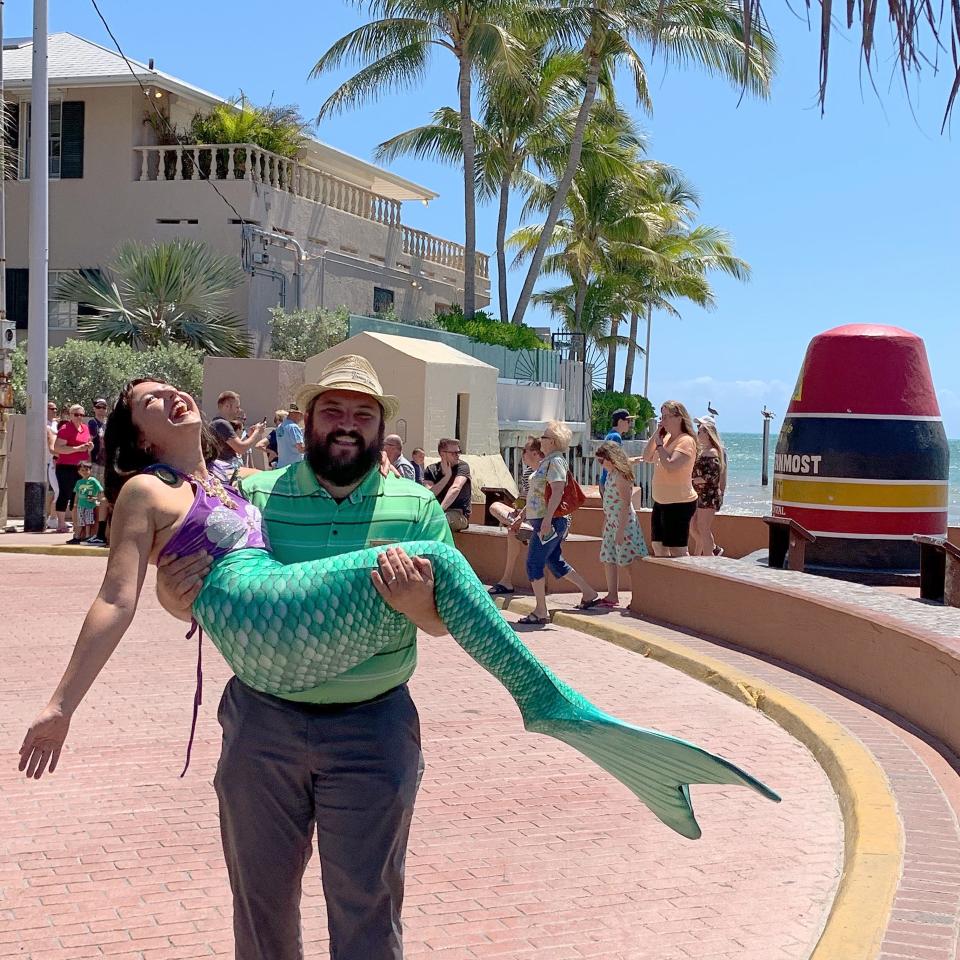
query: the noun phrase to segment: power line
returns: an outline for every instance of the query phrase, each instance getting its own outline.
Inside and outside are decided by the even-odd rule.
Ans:
[[[92,5],[113,43],[118,53],[124,61],[129,71],[140,87],[146,99],[161,122],[180,147],[191,146],[182,140],[168,118],[161,113],[150,96],[139,75],[135,70],[131,62],[122,49],[118,40],[103,14],[96,0],[91,0]],[[241,224],[248,223],[231,202],[218,188],[208,174],[205,178],[198,164],[194,164],[194,169],[199,179],[208,183],[224,203],[229,207]],[[216,151],[213,151],[211,157],[211,174],[215,167],[216,160],[215,155]]]

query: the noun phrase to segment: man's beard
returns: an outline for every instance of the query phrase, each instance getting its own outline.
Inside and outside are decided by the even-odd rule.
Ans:
[[[380,461],[385,431],[383,422],[381,422],[377,438],[364,447],[365,440],[357,431],[333,430],[320,441],[314,436],[309,418],[305,426],[305,457],[316,474],[335,486],[341,487],[350,485],[363,477]],[[332,443],[339,439],[352,439],[358,443],[357,447],[340,455],[332,453]]]

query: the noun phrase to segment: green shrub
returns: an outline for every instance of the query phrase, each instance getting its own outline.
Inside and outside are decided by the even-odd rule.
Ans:
[[[485,311],[477,311],[471,320],[465,319],[461,307],[455,305],[446,312],[436,317],[439,326],[446,331],[464,335],[478,342],[502,346],[515,350],[550,349],[549,345],[543,342],[538,335],[531,327],[501,322],[491,317]]]
[[[303,361],[309,357],[322,352],[348,338],[348,313],[345,307],[334,311],[317,309],[296,311],[289,313],[278,307],[271,310],[271,344],[269,354],[271,358],[277,359]]]
[[[150,376],[177,386],[200,400],[203,382],[203,356],[201,352],[178,344],[167,344],[140,351],[124,344],[106,344],[70,338],[64,345],[50,350],[48,356],[48,397],[60,407],[73,402],[84,404],[91,417],[93,400],[103,396],[111,407],[126,382],[137,377]],[[26,344],[21,342],[13,358],[13,380],[15,411],[25,413],[26,385]]]
[[[655,416],[654,409],[649,400],[644,396],[604,390],[593,390],[593,397],[591,430],[594,437],[604,437],[611,428],[613,411],[623,408],[637,416],[635,432],[641,435],[648,420]]]

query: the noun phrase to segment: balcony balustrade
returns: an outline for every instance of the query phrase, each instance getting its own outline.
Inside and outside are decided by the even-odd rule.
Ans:
[[[311,202],[322,204],[363,219],[400,229],[402,252],[414,258],[450,267],[462,271],[464,264],[464,249],[462,245],[401,224],[400,201],[387,198],[296,160],[289,159],[247,143],[243,144],[206,144],[139,146],[133,148],[137,158],[137,181],[185,181],[209,179],[216,181],[247,181],[271,186]],[[476,276],[489,279],[489,257],[478,252],[476,263]]]

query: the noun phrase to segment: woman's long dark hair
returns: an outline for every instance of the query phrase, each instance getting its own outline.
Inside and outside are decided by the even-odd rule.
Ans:
[[[156,378],[142,377],[130,381],[122,388],[114,408],[107,421],[104,436],[105,458],[105,492],[108,500],[114,504],[126,481],[149,466],[158,462],[154,454],[141,446],[142,437],[132,418],[132,408],[129,401],[133,388],[145,382],[164,383]],[[204,420],[201,432],[201,444],[204,460],[209,462],[216,458],[218,448],[212,432]]]

